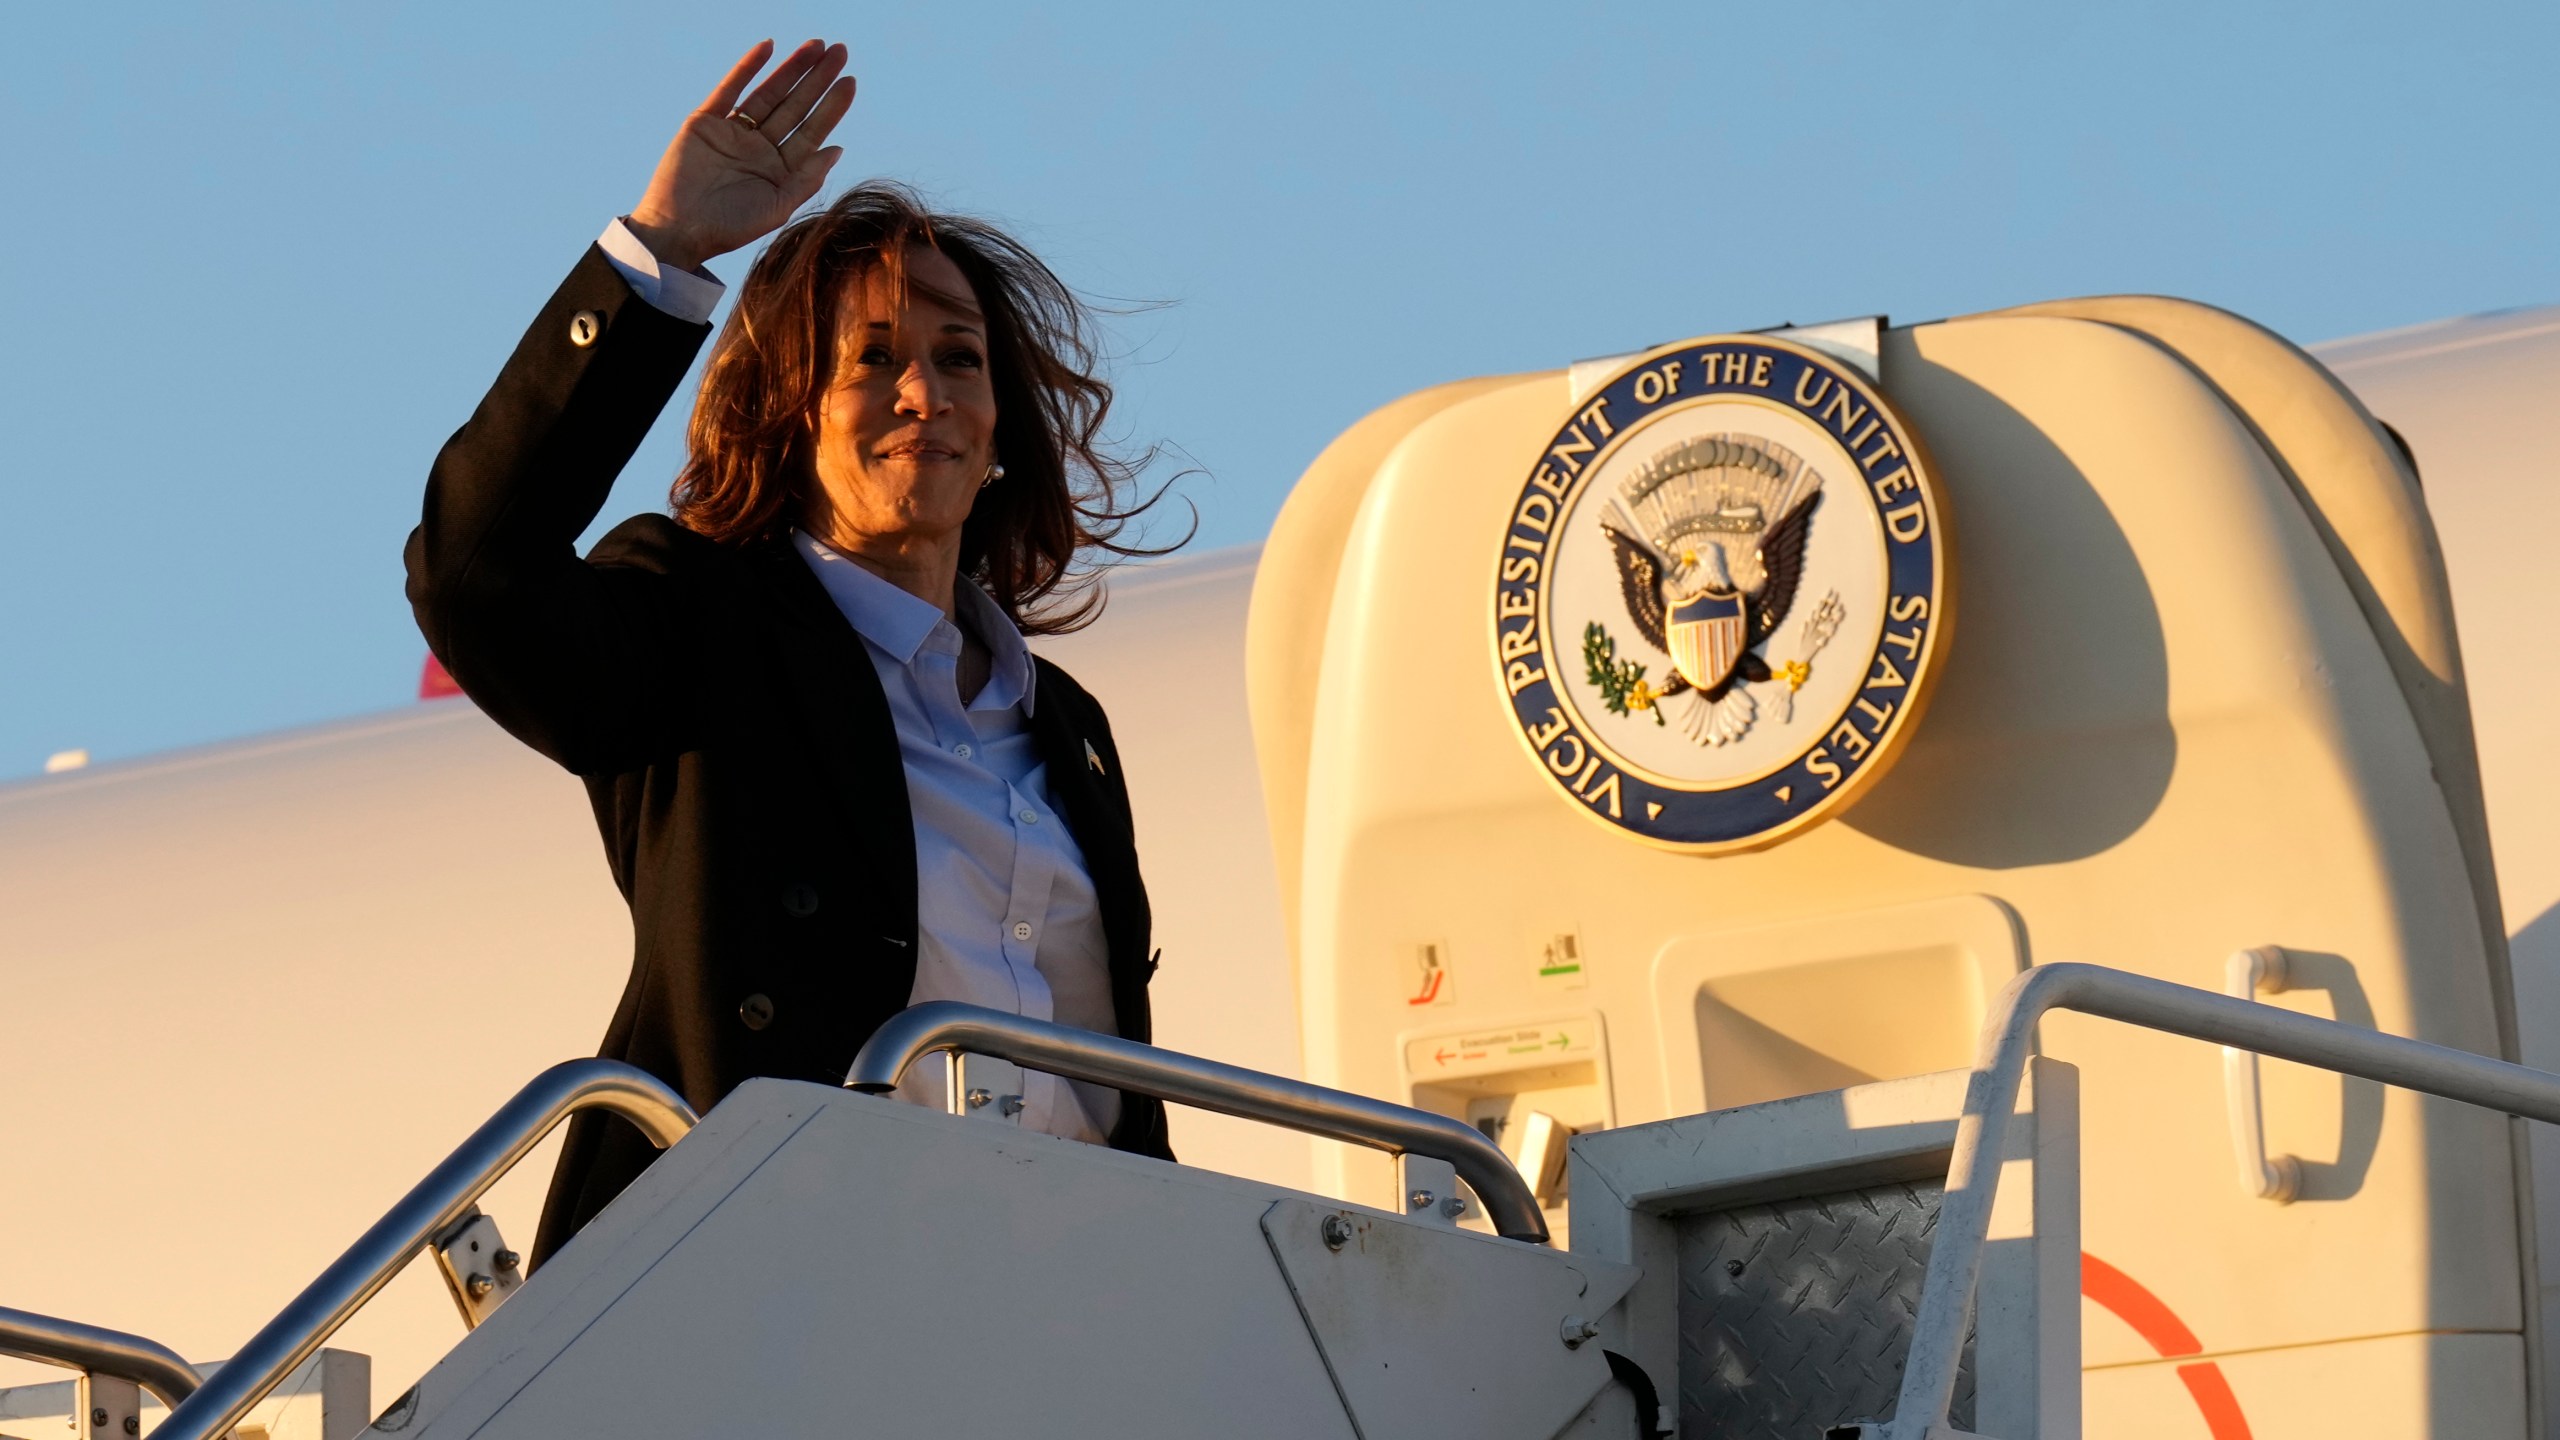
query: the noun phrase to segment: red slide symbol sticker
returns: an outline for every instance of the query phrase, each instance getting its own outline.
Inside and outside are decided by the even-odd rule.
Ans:
[[[2082,1257],[2082,1294],[2124,1321],[2164,1359],[2200,1354],[2204,1348],[2198,1338],[2158,1297],[2123,1272],[2085,1252]],[[2215,1361],[2178,1366],[2175,1371],[2197,1404],[2213,1440],[2251,1440],[2252,1433],[2231,1388]]]

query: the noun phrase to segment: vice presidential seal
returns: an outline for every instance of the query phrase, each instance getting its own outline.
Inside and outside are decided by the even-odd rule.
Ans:
[[[1519,731],[1538,763],[1574,806],[1657,845],[1707,854],[1760,848],[1837,812],[1889,766],[1919,715],[1944,649],[1949,597],[1943,508],[1914,437],[1861,374],[1820,352],[1768,337],[1728,336],[1691,341],[1635,360],[1579,403],[1537,457],[1514,500],[1497,568],[1492,615],[1496,670]]]

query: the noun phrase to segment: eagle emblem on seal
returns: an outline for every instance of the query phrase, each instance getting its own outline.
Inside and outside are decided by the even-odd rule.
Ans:
[[[1804,459],[1763,437],[1726,433],[1690,439],[1649,459],[1624,478],[1601,524],[1616,560],[1627,615],[1642,639],[1671,658],[1674,673],[1658,688],[1636,681],[1626,697],[1636,709],[1654,709],[1685,696],[1677,717],[1685,734],[1701,745],[1724,745],[1749,732],[1759,710],[1747,686],[1774,678],[1760,649],[1779,629],[1794,606],[1811,526],[1822,499],[1822,477]],[[1800,660],[1789,665],[1787,699],[1804,679]]]

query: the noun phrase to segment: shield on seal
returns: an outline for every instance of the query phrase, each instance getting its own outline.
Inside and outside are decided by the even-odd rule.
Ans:
[[[1746,646],[1748,619],[1747,599],[1742,593],[1710,591],[1670,607],[1664,636],[1675,668],[1681,676],[1701,690],[1712,690],[1728,678]]]

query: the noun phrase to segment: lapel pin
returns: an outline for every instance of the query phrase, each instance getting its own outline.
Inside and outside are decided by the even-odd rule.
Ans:
[[[1089,740],[1083,742],[1085,755],[1090,766],[1095,772],[1107,776],[1108,772],[1101,758]]]

